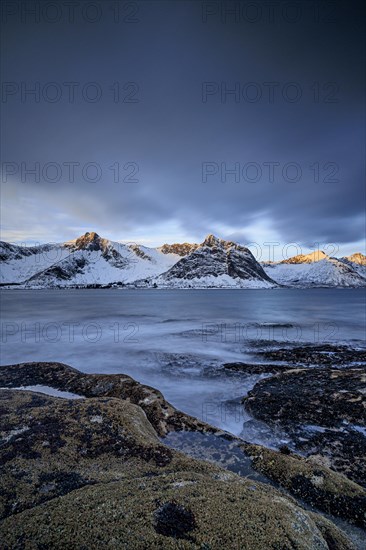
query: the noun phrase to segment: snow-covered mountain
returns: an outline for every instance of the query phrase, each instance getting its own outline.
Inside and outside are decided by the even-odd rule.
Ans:
[[[305,255],[302,254],[294,256],[288,259],[284,260],[279,263],[283,264],[309,264],[320,261],[321,260],[329,258],[324,252],[320,250],[317,250],[313,252]]]
[[[346,257],[341,258],[340,261],[341,261],[349,266],[355,271],[362,277],[366,279],[366,256],[359,252],[358,252],[354,254]]]
[[[99,285],[106,285],[114,283],[128,283],[134,280],[157,275],[167,270],[181,258],[177,254],[164,253],[156,249],[137,245],[133,243],[128,245],[104,239],[92,231],[75,240],[60,244],[29,248],[1,243],[0,251],[2,260],[1,277],[1,283],[19,283],[28,288],[61,287]]]
[[[166,272],[159,276],[135,283],[139,286],[151,286],[165,288],[270,288],[277,285],[265,272],[248,249],[230,241],[221,240],[209,234],[201,245],[194,245],[189,253],[181,259]]]
[[[354,264],[356,264],[366,266],[366,256],[363,254],[359,252],[358,252],[346,257],[342,258],[342,260],[345,260]]]
[[[366,280],[350,262],[343,261],[326,255],[323,251],[318,250],[308,255],[298,255],[283,261],[263,264],[264,269],[267,274],[279,283],[283,285],[295,287],[357,287],[366,285]]]
[[[70,249],[67,243],[55,244],[48,244],[37,246],[28,247],[24,246],[19,246],[0,241],[0,259],[1,263],[0,278],[0,283],[21,283],[45,269],[67,257],[70,253]]]
[[[86,287],[102,285],[113,286],[175,288],[270,288],[280,285],[292,287],[351,287],[366,286],[366,256],[360,253],[339,259],[330,257],[320,250],[306,255],[299,255],[284,261],[259,264],[247,248],[230,241],[221,240],[209,234],[202,244],[178,243],[164,245],[158,248],[150,248],[134,243],[124,244],[103,238],[91,231],[74,240],[63,243],[27,247],[0,242],[0,284],[25,288],[76,287]]]

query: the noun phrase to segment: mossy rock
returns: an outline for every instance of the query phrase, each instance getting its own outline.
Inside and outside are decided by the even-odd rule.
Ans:
[[[224,548],[239,548],[244,550],[283,549],[312,550],[330,550],[324,535],[324,521],[310,515],[272,489],[236,479],[227,480],[190,472],[181,472],[159,476],[155,478],[142,478],[85,487],[4,520],[0,528],[4,549],[22,548],[26,540],[26,549],[103,548],[150,549],[159,548],[220,550]],[[332,548],[339,550],[350,550],[353,545],[328,521],[327,528],[335,544]]]
[[[0,483],[3,518],[0,523],[0,539],[5,550],[113,548],[144,549],[157,548],[206,549],[238,548],[250,550],[276,549],[317,550],[350,550],[353,544],[332,523],[301,508],[293,499],[282,494],[270,486],[240,477],[217,466],[190,458],[163,445],[142,408],[129,402],[114,398],[94,398],[82,400],[66,400],[23,391],[1,390],[0,395],[2,444],[0,461],[4,465]]]
[[[139,383],[129,376],[124,374],[89,374],[83,373],[66,364],[55,362],[31,362],[0,366],[0,387],[9,388],[15,388],[21,386],[46,385],[59,390],[73,393],[86,397],[113,397],[131,402],[141,407],[158,434],[162,436],[172,430],[197,429],[214,432],[214,428],[203,422],[174,408],[157,389]]]
[[[366,528],[366,491],[354,482],[311,459],[306,459],[294,454],[284,454],[255,444],[244,444],[240,446],[252,460],[252,467],[280,485],[287,490],[294,496],[325,512],[342,518],[361,527]]]
[[[278,422],[285,426],[296,423],[303,424],[315,424],[327,427],[337,427],[344,421],[357,424],[366,425],[366,368],[345,369],[308,368],[306,369],[294,369],[259,381],[249,393],[245,401],[245,407],[257,418],[269,423]]]
[[[335,471],[345,475],[360,485],[366,487],[366,439],[359,427],[366,427],[366,368],[350,368],[336,369],[324,367],[318,368],[294,369],[259,381],[243,400],[245,409],[257,419],[285,432],[299,452],[309,455],[320,455]]]
[[[41,394],[23,391],[0,390],[0,461],[2,468],[0,502],[0,518],[36,505],[86,485],[144,475],[154,475],[161,470],[174,471],[187,467],[187,457],[162,444],[157,434],[141,408],[129,402],[114,398],[94,398],[82,400],[69,400],[49,397]]]

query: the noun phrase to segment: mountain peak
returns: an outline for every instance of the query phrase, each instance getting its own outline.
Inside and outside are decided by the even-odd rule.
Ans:
[[[215,248],[219,247],[227,251],[233,248],[239,250],[239,249],[243,251],[248,249],[230,240],[227,240],[221,239],[212,234],[208,234],[210,235],[207,235],[204,241],[200,246],[205,246],[211,248]]]
[[[90,249],[96,250],[100,248],[100,245],[102,240],[100,236],[95,232],[86,232],[85,234],[76,239],[75,244],[76,248],[81,249],[87,248]]]
[[[348,260],[354,263],[361,265],[366,265],[366,256],[363,254],[359,252],[357,252],[345,258]]]
[[[95,232],[86,232],[83,237],[86,238],[88,238],[88,240],[95,240],[101,237]]]
[[[305,255],[301,254],[292,257],[282,261],[279,263],[286,264],[293,264],[312,263],[320,261],[325,259],[329,259],[329,257],[324,251],[318,250],[316,250],[313,252]]]
[[[220,243],[220,239],[215,236],[212,234],[208,234],[205,238],[203,243],[202,244],[203,246],[207,246],[211,247],[214,246],[218,246]]]
[[[158,283],[164,287],[201,288],[269,288],[277,285],[265,272],[248,249],[232,242],[221,239],[212,234],[208,234],[201,245],[174,264],[171,268],[160,276]]]
[[[159,250],[164,254],[168,254],[172,253],[182,257],[185,256],[198,248],[199,246],[198,244],[194,244],[188,243],[184,243],[164,244]]]

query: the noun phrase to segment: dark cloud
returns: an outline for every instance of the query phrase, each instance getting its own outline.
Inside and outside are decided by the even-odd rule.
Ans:
[[[21,21],[20,12],[10,16],[4,26],[3,78],[8,94],[3,101],[2,131],[7,138],[3,146],[2,162],[14,162],[18,170],[3,183],[3,238],[50,240],[72,238],[77,230],[94,229],[113,238],[130,240],[135,234],[157,243],[178,238],[201,240],[209,231],[244,242],[253,240],[255,230],[260,238],[309,244],[319,242],[353,244],[364,238],[364,87],[363,6],[357,2],[320,2],[318,15],[308,2],[296,2],[300,12],[285,12],[289,3],[277,3],[270,21],[267,2],[254,2],[263,12],[250,24],[244,2],[160,2],[120,3],[120,23],[113,22],[112,2],[95,2],[103,8],[100,20],[91,24],[76,10],[75,23],[69,23],[63,11],[60,23],[49,23],[41,13],[41,22]],[[39,103],[20,89],[38,84],[40,88]],[[40,182],[21,171],[40,162]],[[238,6],[239,12],[223,21],[227,5]],[[73,183],[68,172],[70,162],[78,162]],[[59,179],[53,182],[55,165],[62,167]],[[92,183],[97,164],[101,178]],[[119,166],[119,182],[114,182],[117,162]],[[99,101],[90,101],[98,91],[102,94]],[[61,91],[60,99],[52,103],[52,98]],[[239,175],[228,173],[239,166]],[[76,97],[70,100],[71,87]]]

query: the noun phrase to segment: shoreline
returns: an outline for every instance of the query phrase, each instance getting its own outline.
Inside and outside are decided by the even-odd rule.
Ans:
[[[2,388],[0,392],[3,404],[15,402],[12,415],[14,428],[9,425],[6,429],[10,435],[5,446],[16,444],[17,450],[10,460],[10,466],[20,459],[27,440],[32,448],[34,436],[32,427],[22,424],[21,418],[24,400],[35,400],[36,407],[40,407],[41,423],[57,408],[65,409],[63,403],[70,403],[67,410],[87,411],[92,405],[92,438],[106,436],[104,416],[107,410],[103,414],[98,412],[100,407],[108,407],[109,401],[115,411],[118,403],[134,403],[134,407],[143,411],[152,428],[159,435],[162,448],[158,451],[162,466],[169,459],[161,458],[166,455],[164,439],[170,434],[182,434],[183,439],[167,446],[172,452],[183,451],[188,461],[195,461],[195,446],[200,458],[204,458],[208,468],[212,460],[210,452],[216,457],[214,468],[224,469],[225,475],[233,475],[232,484],[240,483],[235,479],[247,480],[258,488],[263,484],[271,491],[280,491],[284,498],[294,498],[303,513],[308,510],[325,518],[334,525],[334,521],[346,535],[352,538],[356,548],[363,548],[357,541],[362,540],[362,533],[356,525],[366,526],[366,517],[362,518],[362,502],[366,503],[366,491],[358,484],[332,469],[320,460],[306,458],[285,447],[279,451],[271,450],[262,446],[246,442],[242,439],[176,410],[157,389],[140,384],[127,375],[85,374],[61,363],[27,363],[15,365],[7,365],[0,367],[0,384]],[[48,397],[44,394],[13,388],[17,385],[28,386],[32,384],[41,383],[83,397],[83,399],[69,399],[65,397]],[[231,474],[218,457],[224,444],[224,455],[236,457],[236,470]],[[18,525],[11,520],[11,515],[4,522],[17,531],[22,524],[22,517],[26,520],[32,513],[32,509],[27,512],[18,512],[16,516]],[[199,433],[203,443],[188,443],[190,459],[187,454],[187,436]],[[55,466],[61,468],[56,456],[63,453],[63,444],[54,442]],[[139,470],[145,452],[142,447],[134,454]],[[115,448],[119,437],[116,432],[108,446],[109,454]],[[263,379],[256,386],[286,375],[284,373]],[[58,430],[63,431],[63,422],[69,422],[67,411]],[[17,491],[24,491],[15,479],[12,487],[18,487]],[[32,459],[28,458],[26,463],[33,473]],[[127,426],[122,416],[117,422],[122,422],[125,431]],[[53,499],[46,499],[42,505],[48,507],[47,502],[53,503]],[[41,407],[48,407],[50,412],[45,415]],[[287,371],[288,376],[300,370],[296,370]],[[144,497],[140,498],[140,505],[144,506]],[[192,504],[192,496],[184,502]],[[34,511],[37,517],[39,507],[35,506]],[[19,410],[16,402],[18,395],[20,400]],[[365,372],[365,368],[358,368],[357,372]],[[334,548],[341,549],[342,545],[335,544]],[[322,367],[321,372],[325,372],[327,367]],[[21,493],[23,498],[27,498],[26,493]],[[66,500],[68,492],[61,498]],[[99,480],[96,487],[102,487]],[[41,450],[37,444],[37,454]],[[210,442],[212,450],[206,445]],[[244,469],[241,475],[241,463]],[[0,533],[3,528],[0,521]],[[42,453],[47,452],[47,445]],[[220,524],[220,534],[223,528]],[[342,523],[348,518],[346,524]]]

